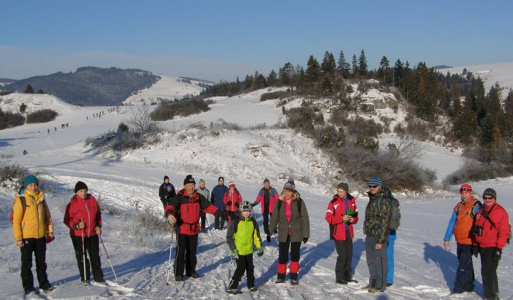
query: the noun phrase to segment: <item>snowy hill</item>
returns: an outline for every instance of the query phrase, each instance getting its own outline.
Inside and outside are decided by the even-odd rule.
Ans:
[[[211,85],[212,83],[204,81],[194,80],[164,75],[160,75],[160,79],[150,87],[139,91],[135,94],[127,98],[123,103],[125,105],[157,104],[164,100],[168,100],[181,99],[187,96],[192,96],[197,95],[204,90],[204,85]]]
[[[30,113],[44,109],[51,109],[58,112],[60,115],[73,110],[76,110],[76,106],[67,103],[55,96],[46,94],[35,94],[15,93],[4,95],[5,96],[0,96],[0,107],[4,112],[19,113],[20,106],[25,103],[26,107],[26,113]]]
[[[130,107],[120,107],[119,113],[106,107],[63,107],[55,124],[69,122],[70,127],[46,133],[49,124],[32,124],[0,131],[0,157],[27,167],[33,172],[39,172],[55,224],[57,240],[48,245],[47,258],[49,279],[58,289],[44,297],[54,299],[230,299],[224,291],[235,269],[230,260],[224,231],[199,235],[197,272],[202,276],[199,280],[188,278],[183,282],[166,285],[165,280],[171,234],[165,225],[160,229],[139,223],[140,211],[147,209],[159,216],[163,213],[157,190],[165,174],[178,187],[182,187],[185,174],[193,174],[196,179],[204,178],[211,191],[220,175],[235,182],[244,199],[253,202],[266,176],[280,192],[286,179],[293,175],[308,208],[311,226],[311,240],[301,246],[299,286],[275,285],[278,244],[274,238],[269,245],[266,241],[264,257],[255,257],[256,292],[249,295],[243,278],[241,299],[480,299],[483,294],[479,260],[473,259],[476,270],[476,292],[459,296],[449,295],[455,276],[457,261],[454,241],[450,252],[442,249],[442,238],[453,207],[459,201],[458,187],[451,187],[450,191],[434,190],[421,195],[396,194],[401,203],[402,220],[396,244],[396,283],[382,295],[370,294],[359,289],[367,284],[368,272],[366,261],[362,218],[355,228],[353,264],[354,278],[360,282],[344,286],[335,285],[334,268],[337,256],[324,217],[334,186],[346,177],[308,139],[281,125],[284,120],[278,100],[259,101],[261,94],[269,90],[260,91],[234,97],[216,97],[209,112],[160,123],[168,132],[163,133],[161,142],[143,149],[124,152],[121,156],[84,147],[84,140],[116,129],[119,123],[130,118]],[[100,198],[103,211],[103,238],[122,287],[83,286],[79,283],[77,266],[67,228],[62,223],[65,206],[73,194],[74,183],[79,180],[86,181],[92,194]],[[18,299],[23,296],[19,275],[19,250],[14,244],[10,225],[3,217],[0,226],[0,250],[0,299]],[[422,154],[421,163],[435,170],[440,177],[457,169],[461,161],[458,154],[431,143],[421,143]],[[400,107],[396,112],[387,105],[387,99],[394,95],[371,88],[362,99],[375,107],[375,114],[366,116],[382,123],[387,116],[392,124],[403,122],[405,113]],[[506,197],[513,192],[513,177],[471,184],[478,195],[487,187],[497,188],[499,202],[513,215],[513,205]],[[513,274],[513,247],[507,246],[498,269],[501,299],[513,298],[513,288],[507,283]],[[0,187],[0,208],[4,216],[11,205],[14,191]],[[362,216],[367,202],[364,194],[366,187],[350,183]],[[115,281],[106,257],[102,255],[102,266],[107,280]],[[285,104],[287,109],[299,106],[303,99],[297,99]],[[257,221],[262,222],[261,210],[258,206],[254,210]],[[383,135],[384,139],[396,140],[392,133]],[[99,118],[92,115],[102,111],[106,112]],[[213,217],[208,218],[212,230]],[[22,156],[23,148],[29,152]],[[329,106],[324,113],[328,116]]]

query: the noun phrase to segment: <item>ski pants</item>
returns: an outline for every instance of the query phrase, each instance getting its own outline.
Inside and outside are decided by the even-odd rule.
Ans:
[[[186,275],[190,276],[193,272],[194,274],[197,262],[196,252],[197,250],[198,234],[193,235],[179,234],[178,237],[178,242],[176,251],[175,270],[175,276],[183,276],[184,268],[185,264],[185,269]]]
[[[480,248],[479,250],[481,258],[481,272],[483,284],[484,296],[485,299],[499,299],[498,295],[499,291],[497,271],[498,265],[499,262],[493,260],[494,247],[488,247],[484,248]]]
[[[206,217],[206,213],[202,212],[201,212],[200,216],[201,220],[201,230],[204,230],[205,229]]]
[[[35,255],[36,267],[36,273],[40,288],[44,289],[50,286],[47,276],[46,269],[47,271],[46,256],[46,237],[42,238],[36,239],[35,238],[23,239],[24,247],[20,247],[21,255],[21,278],[23,287],[25,291],[30,291],[34,290],[33,279],[33,275],[31,270],[32,266],[32,253],[36,254]]]
[[[466,245],[457,243],[457,248],[458,268],[456,274],[456,279],[454,284],[454,288],[453,292],[457,293],[468,292],[472,292],[474,289],[474,281],[475,279],[473,266],[472,261],[472,245]]]
[[[224,225],[226,221],[226,216],[223,214],[215,214],[215,226],[214,228],[219,230],[224,229]]]
[[[387,283],[392,284],[394,283],[394,266],[395,256],[394,258],[395,243],[397,236],[396,234],[390,234],[389,239],[387,250],[388,266]]]
[[[244,272],[246,272],[247,280],[247,284],[248,288],[254,287],[255,285],[254,280],[255,282],[254,270],[253,257],[253,253],[246,255],[239,255],[239,257],[237,260],[237,265],[236,269],[232,278],[233,280],[238,282],[241,281],[242,275],[243,277]]]
[[[93,277],[96,282],[104,281],[104,277],[103,272],[101,266],[100,251],[99,246],[99,239],[98,235],[94,235],[89,237],[84,237],[85,260],[85,266],[86,270],[84,275],[84,254],[82,251],[82,236],[71,236],[71,238],[75,252],[75,255],[80,274],[81,281],[87,280],[88,282],[90,279],[90,269],[92,268],[93,273]]]
[[[290,278],[297,280],[298,276],[299,268],[300,252],[300,248],[301,242],[290,242],[290,235],[289,235],[286,242],[280,242],[279,245],[278,271],[278,278],[285,279],[286,269],[289,257],[289,247],[290,249],[290,260],[291,260],[289,268],[291,273]]]
[[[346,229],[346,240],[334,240],[335,247],[337,254],[337,259],[335,269],[336,281],[348,281],[352,279],[351,275],[351,271],[352,266],[351,266],[353,250],[353,243],[352,239],[350,235],[349,229]]]
[[[385,240],[380,250],[375,249],[377,242],[377,238],[373,236],[367,236],[365,239],[366,257],[367,263],[369,270],[370,275],[369,282],[369,287],[374,287],[382,291],[386,291],[386,277],[388,272],[387,245],[389,241]]]

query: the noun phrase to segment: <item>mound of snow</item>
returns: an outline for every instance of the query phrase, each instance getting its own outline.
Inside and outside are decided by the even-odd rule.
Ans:
[[[13,93],[8,95],[0,96],[0,107],[4,112],[19,113],[20,111],[20,107],[23,103],[27,106],[25,112],[29,113],[45,109],[51,109],[55,111],[60,114],[71,111],[75,110],[76,106],[69,104],[57,97],[52,95],[44,94],[31,94],[17,93]]]

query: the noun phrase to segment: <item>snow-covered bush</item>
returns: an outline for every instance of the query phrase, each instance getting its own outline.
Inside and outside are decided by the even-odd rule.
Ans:
[[[16,164],[0,163],[0,185],[7,188],[11,189],[15,189],[21,186],[24,178],[28,174],[28,170],[24,167]]]

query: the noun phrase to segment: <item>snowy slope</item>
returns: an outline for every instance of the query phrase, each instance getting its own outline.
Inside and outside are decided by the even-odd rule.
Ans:
[[[149,88],[141,90],[136,94],[129,97],[122,103],[125,105],[136,105],[157,103],[161,102],[162,99],[167,100],[181,99],[186,96],[198,95],[198,94],[205,89],[197,84],[203,84],[207,83],[194,80],[189,80],[178,77],[174,77],[166,75],[159,75],[161,78]]]
[[[58,112],[60,114],[66,113],[74,110],[77,108],[75,106],[67,103],[55,96],[46,94],[33,94],[15,93],[11,93],[11,94],[0,96],[0,107],[4,112],[19,113],[20,106],[25,103],[26,107],[26,113],[30,113],[36,111],[44,109],[51,109]]]
[[[175,298],[229,299],[224,291],[234,271],[223,232],[200,234],[197,271],[203,276],[200,280],[191,279],[166,286],[165,279],[171,233],[159,231],[140,231],[134,207],[149,209],[157,214],[163,212],[157,191],[164,175],[168,174],[173,183],[180,187],[186,174],[193,174],[197,180],[204,178],[209,189],[213,188],[219,175],[235,181],[244,199],[254,200],[264,178],[268,177],[279,190],[288,176],[293,175],[306,202],[311,220],[311,238],[301,249],[300,284],[296,287],[274,284],[278,253],[276,240],[266,244],[263,258],[255,257],[255,273],[258,292],[249,295],[243,279],[241,299],[477,299],[483,296],[479,264],[475,259],[477,293],[460,296],[449,296],[457,264],[454,241],[452,250],[447,252],[442,249],[442,238],[453,207],[458,201],[457,186],[448,191],[434,191],[421,195],[396,194],[400,200],[403,218],[396,246],[396,284],[383,295],[371,295],[359,289],[366,284],[368,274],[363,241],[362,220],[356,225],[353,262],[354,276],[360,284],[337,286],[334,282],[334,268],[336,256],[324,216],[336,180],[327,158],[313,148],[311,141],[287,129],[274,125],[284,121],[281,111],[274,100],[259,102],[259,96],[268,90],[262,90],[235,98],[216,98],[211,110],[205,113],[162,123],[170,132],[164,134],[162,143],[146,149],[127,153],[122,157],[103,155],[83,146],[83,139],[115,129],[120,122],[129,118],[130,108],[121,106],[120,112],[107,112],[109,107],[93,107],[59,110],[60,116],[51,124],[34,124],[0,131],[0,155],[46,175],[41,176],[55,223],[57,240],[48,246],[47,256],[49,279],[58,289],[47,296],[52,299],[156,299]],[[85,181],[94,195],[102,199],[104,223],[103,238],[122,287],[84,287],[78,283],[78,272],[67,228],[62,223],[65,204],[73,194],[72,190],[77,179]],[[13,243],[11,228],[5,218],[0,218],[0,299],[17,299],[22,297],[19,275],[19,250]],[[423,162],[440,174],[458,169],[458,155],[435,145],[423,144]],[[507,246],[499,267],[499,281],[502,299],[513,299],[513,288],[508,283],[513,273],[513,246]],[[479,195],[487,186],[497,188],[499,201],[513,216],[513,205],[506,197],[513,192],[513,177],[472,184]],[[0,207],[4,216],[12,202],[13,191],[0,188]],[[368,200],[362,194],[365,188],[351,185],[362,215]],[[106,278],[113,281],[114,276],[104,255],[101,261]],[[67,121],[71,126],[47,133],[46,128]],[[260,207],[255,207],[257,221],[262,222]],[[238,125],[239,129],[224,125],[219,119]],[[92,118],[93,113],[105,111],[101,118]],[[27,149],[28,155],[21,155],[22,149]],[[107,213],[114,206],[118,212]],[[383,114],[393,113],[384,109]],[[286,105],[298,105],[297,101]],[[211,229],[213,219],[209,217]]]

